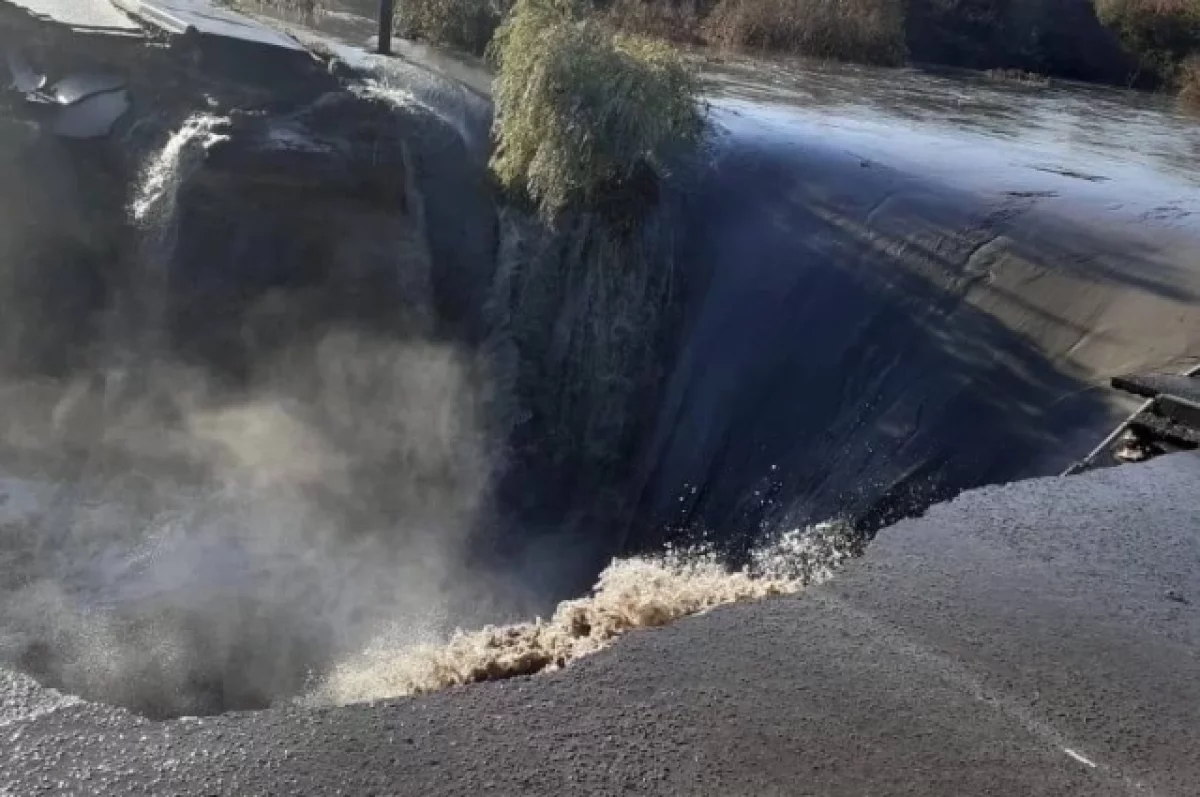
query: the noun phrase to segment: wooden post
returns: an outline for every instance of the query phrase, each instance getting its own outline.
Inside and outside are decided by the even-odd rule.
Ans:
[[[386,55],[391,55],[392,20],[393,14],[394,0],[380,0],[379,9],[378,32],[378,53]]]

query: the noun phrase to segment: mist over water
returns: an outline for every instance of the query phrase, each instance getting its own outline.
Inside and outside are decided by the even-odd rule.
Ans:
[[[606,646],[630,629],[658,625],[730,601],[793,592],[841,560],[845,546],[826,541],[814,548],[800,531],[762,551],[758,564],[730,572],[710,549],[614,562],[588,597],[559,606],[550,619],[455,633],[455,629],[526,618],[553,608],[553,573],[581,567],[569,546],[532,546],[511,573],[488,564],[490,540],[522,531],[504,528],[495,488],[505,466],[512,377],[479,352],[436,331],[431,254],[423,236],[422,198],[410,181],[403,202],[406,220],[378,233],[380,246],[338,249],[317,283],[257,295],[239,316],[201,294],[185,298],[183,309],[194,328],[181,330],[173,254],[181,245],[183,216],[196,210],[180,193],[211,150],[231,139],[231,118],[204,112],[187,117],[146,156],[121,214],[127,240],[121,262],[102,263],[111,269],[91,339],[57,338],[48,355],[83,349],[67,368],[11,357],[0,364],[0,664],[23,670],[66,692],[164,717],[263,707],[285,700],[339,703],[417,693],[457,684],[553,669]],[[7,264],[1,313],[13,327],[55,329],[64,310],[50,301],[30,301],[29,291],[60,292],[64,285],[28,286],[15,259]],[[399,287],[395,304],[384,304],[385,324],[354,311],[379,306],[369,287],[377,274]],[[370,85],[362,91],[400,109],[420,105],[414,97]],[[351,289],[336,313],[323,313],[321,300],[360,276],[367,288]],[[195,348],[187,336],[215,331],[226,347]],[[15,223],[5,234],[26,245]],[[333,225],[338,206],[321,221]]]
[[[261,706],[300,691],[345,652],[359,649],[386,627],[430,639],[477,603],[502,597],[482,575],[468,576],[469,546],[486,514],[498,452],[485,422],[486,374],[474,354],[431,334],[428,291],[412,291],[403,336],[392,336],[347,323],[308,318],[284,296],[269,296],[266,326],[293,311],[312,327],[283,344],[254,349],[240,381],[174,354],[164,331],[162,256],[176,220],[175,193],[191,162],[220,137],[223,119],[198,115],[188,120],[145,165],[129,211],[136,243],[135,279],[110,295],[103,339],[92,341],[87,363],[58,375],[7,365],[2,375],[5,470],[0,486],[0,661],[27,670],[68,691],[162,716]],[[428,258],[398,246],[396,262],[383,268],[404,268],[409,286],[428,283]],[[13,299],[0,312],[29,326],[56,322],[29,312],[39,306]]]
[[[714,91],[716,164],[696,176],[679,216],[666,215],[640,237],[616,242],[593,218],[547,233],[511,207],[497,213],[486,181],[487,101],[400,58],[378,67],[376,78],[274,114],[216,110],[183,115],[139,155],[135,182],[115,191],[82,147],[0,147],[0,662],[74,694],[163,718],[295,702],[320,706],[409,695],[491,679],[555,670],[638,630],[736,601],[789,594],[828,577],[855,550],[856,537],[842,524],[809,525],[843,512],[876,528],[965,487],[1058,471],[1111,428],[1098,374],[1163,363],[1195,349],[1191,168],[1165,178],[1149,166],[1177,162],[1178,142],[1133,164],[1112,154],[1110,131],[1158,124],[1158,115],[1128,126],[1118,102],[1078,105],[1106,110],[1107,151],[1058,151],[1046,172],[1045,140],[1072,143],[1079,120],[1062,121],[1059,96],[970,87],[991,109],[966,113],[946,80],[821,66],[820,77],[728,64]],[[709,546],[664,549],[697,527],[744,555],[734,566]],[[366,192],[346,166],[377,158],[394,181]],[[997,180],[980,202],[918,176],[953,171],[952,185]],[[1077,225],[1073,211],[1119,196],[1129,209]],[[687,327],[656,349],[668,296]],[[590,592],[577,586],[603,566],[596,552],[651,551],[611,561]],[[1036,147],[1001,145],[1010,135],[1039,133]],[[609,465],[627,483],[593,483]],[[1098,162],[1111,180],[1077,179]],[[1043,127],[1028,124],[1029,108],[1042,109]]]
[[[713,548],[704,546],[668,547],[663,553],[615,560],[603,571],[590,595],[560,603],[550,618],[455,633],[447,641],[422,642],[402,635],[397,639],[382,635],[360,654],[339,662],[319,685],[305,697],[303,703],[341,705],[431,692],[449,687],[561,669],[577,658],[602,651],[630,631],[659,627],[734,602],[793,594],[809,586],[827,581],[855,551],[854,533],[848,525],[834,522],[771,536],[752,550],[748,563],[736,569],[727,566]]]
[[[478,429],[468,367],[454,350],[430,343],[386,344],[331,332],[313,350],[292,353],[287,383],[257,390],[243,401],[214,401],[165,366],[151,409],[136,410],[130,436],[123,438],[121,419],[99,432],[98,449],[71,454],[65,472],[34,473],[34,483],[6,482],[10,506],[4,515],[5,593],[0,611],[0,655],[71,691],[131,706],[153,715],[206,712],[259,705],[295,691],[342,652],[362,644],[386,624],[434,634],[448,623],[452,599],[463,606],[476,586],[463,565],[473,527],[488,495],[490,453]]]

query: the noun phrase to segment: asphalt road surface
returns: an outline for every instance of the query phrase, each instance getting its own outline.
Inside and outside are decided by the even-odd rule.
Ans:
[[[25,9],[38,18],[74,29],[87,32],[96,32],[101,31],[127,33],[140,33],[141,29],[133,20],[107,0],[5,0],[3,1]]]
[[[558,673],[381,704],[315,711],[298,709],[155,724],[102,706],[70,701],[14,675],[0,679],[0,736],[7,758],[0,772],[0,794],[309,795],[741,795],[977,795],[1196,795],[1200,776],[1200,457],[1188,454],[1068,479],[1047,479],[976,491],[884,531],[869,553],[834,582],[799,597],[731,607],[663,629],[633,634],[617,646]]]

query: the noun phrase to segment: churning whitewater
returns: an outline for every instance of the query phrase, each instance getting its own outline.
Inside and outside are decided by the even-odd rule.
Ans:
[[[790,594],[829,577],[871,531],[968,486],[1052,471],[1110,426],[1113,407],[1094,388],[1100,375],[1140,362],[1173,360],[1197,348],[1193,234],[1182,225],[1193,195],[1148,166],[1130,177],[1100,153],[1004,145],[1023,122],[978,141],[956,126],[955,82],[825,69],[795,81],[837,91],[765,112],[750,95],[713,99],[711,150],[674,170],[634,225],[589,212],[547,223],[490,182],[492,108],[486,97],[396,58],[370,79],[343,79],[322,68],[281,91],[224,87],[141,108],[108,147],[54,147],[23,136],[0,155],[8,221],[0,232],[0,664],[87,701],[111,703],[156,719],[296,704],[336,706],[560,669],[621,639],[728,603]],[[920,131],[893,122],[896,79],[931,106]],[[1085,218],[1064,211],[1079,191],[1123,209]],[[1004,120],[1026,119],[998,88],[972,87]],[[1049,96],[1032,104],[1042,116],[1080,125]],[[971,164],[987,153],[1003,184],[995,190]],[[1171,196],[1187,199],[1168,226],[1153,215]],[[691,529],[713,529],[714,546],[688,547]],[[917,160],[933,150],[959,159],[944,169]],[[1079,105],[1127,118],[1122,103]],[[1088,333],[1099,318],[1128,337]],[[824,119],[848,120],[832,144]],[[1065,177],[1095,169],[1108,183]]]
[[[283,121],[213,113],[189,113],[143,157],[123,208],[132,246],[125,255],[132,280],[115,286],[86,361],[56,379],[37,379],[17,369],[1,369],[3,445],[14,452],[0,488],[0,661],[60,690],[160,718],[258,708],[294,701],[322,705],[367,701],[552,670],[611,645],[629,630],[658,627],[729,602],[788,594],[828,577],[853,548],[851,529],[837,522],[777,535],[730,566],[714,546],[682,547],[610,562],[587,597],[562,602],[548,619],[488,626],[538,614],[567,594],[563,571],[595,573],[598,566],[567,545],[533,539],[519,520],[506,518],[496,485],[511,463],[508,438],[519,401],[508,361],[494,352],[513,349],[504,324],[485,354],[436,332],[432,255],[423,210],[404,141],[386,193],[399,201],[377,209],[337,192],[261,194],[269,179],[212,163],[241,164],[239,146],[259,147],[303,158],[354,152],[354,135],[393,135],[399,114],[429,120],[428,107],[412,95],[369,84],[345,102],[365,104],[367,132],[322,129],[353,114],[328,96]],[[485,553],[498,537],[526,546],[520,568],[496,566]],[[273,268],[284,277],[259,296],[247,281]],[[620,255],[592,228],[601,253]],[[383,318],[364,319],[364,296]],[[194,344],[210,335],[221,343],[208,350]],[[543,275],[554,273],[553,253],[543,258]],[[239,178],[250,182],[245,201],[237,197]],[[19,318],[29,303],[3,309]],[[614,378],[624,362],[614,348]]]
[[[217,143],[228,141],[228,136],[218,132],[222,127],[228,125],[229,118],[200,113],[189,117],[169,139],[163,148],[145,166],[139,182],[139,187],[130,206],[130,213],[134,223],[143,224],[149,221],[156,205],[174,188],[185,171],[182,160],[190,154],[195,158]]]
[[[325,682],[301,702],[338,705],[419,694],[455,686],[556,670],[576,659],[608,647],[629,631],[661,627],[684,617],[699,614],[724,604],[793,594],[806,587],[827,581],[854,551],[853,530],[841,522],[829,522],[810,529],[793,529],[752,551],[748,564],[734,570],[722,564],[719,556],[709,547],[672,548],[660,555],[615,560],[602,572],[590,596],[562,602],[550,619],[481,629],[473,632],[458,631],[447,641],[395,649],[384,636],[362,654],[337,664]]]

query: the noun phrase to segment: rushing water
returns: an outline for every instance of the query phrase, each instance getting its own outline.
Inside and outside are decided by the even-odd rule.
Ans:
[[[1178,368],[1200,353],[1195,304],[1200,286],[1195,258],[1200,234],[1200,125],[1166,98],[1088,86],[1015,84],[974,75],[944,75],[787,60],[760,61],[702,53],[715,133],[711,167],[688,190],[694,224],[680,254],[703,286],[691,305],[689,326],[647,462],[647,504],[664,516],[722,526],[738,520],[769,523],[780,514],[803,524],[842,510],[886,521],[971,485],[1060,471],[1110,424],[1114,410],[1103,389],[1109,375],[1138,368]],[[680,483],[693,487],[696,499],[677,500]],[[772,495],[772,509],[759,509],[759,493]]]
[[[761,134],[794,139],[811,132],[837,139],[838,146],[848,148],[886,141],[889,153],[904,152],[908,163],[940,176],[956,175],[980,181],[1005,180],[1016,167],[1041,168],[1051,175],[1065,171],[1122,182],[1121,189],[1159,196],[1173,188],[1200,186],[1200,126],[1197,115],[1178,106],[1172,97],[1056,80],[1043,83],[1018,82],[967,72],[933,72],[921,69],[883,69],[792,58],[753,58],[700,50],[693,54],[707,83],[707,93],[718,109],[727,111],[737,135]],[[331,0],[315,17],[299,18],[278,9],[245,5],[257,13],[311,30],[349,48],[338,52],[360,64],[382,65],[386,60],[350,54],[374,40],[376,5],[368,0]],[[486,93],[488,82],[487,70],[478,59],[397,38],[394,48],[400,59],[415,62]],[[958,157],[969,157],[974,167],[965,174],[957,166]],[[750,117],[750,123],[740,127],[732,117]]]
[[[712,98],[735,134],[794,140],[820,136],[866,157],[886,152],[890,165],[919,170],[923,176],[961,185],[1001,190],[1018,185],[1034,190],[1065,189],[1086,200],[1148,202],[1178,199],[1181,219],[1197,211],[1195,189],[1200,186],[1200,121],[1169,97],[1072,83],[1025,84],[973,74],[935,74],[913,69],[885,70],[803,61],[765,61],[709,56],[704,61]]]
[[[244,347],[236,392],[154,335],[130,358],[127,336],[111,342],[134,391],[123,394],[112,364],[61,383],[5,374],[4,439],[57,461],[25,463],[0,481],[0,525],[6,540],[0,655],[69,689],[162,715],[257,706],[302,694],[319,703],[369,699],[560,666],[631,631],[731,601],[792,592],[831,573],[851,544],[817,522],[846,515],[869,530],[970,485],[1053,472],[1088,448],[1116,411],[1098,388],[1117,369],[1170,365],[1199,352],[1200,131],[1164,99],[1085,87],[1016,85],[969,77],[696,54],[708,80],[713,134],[703,162],[679,170],[670,185],[680,210],[673,255],[686,274],[677,349],[666,358],[650,431],[629,464],[623,525],[587,527],[592,547],[616,558],[589,597],[563,604],[549,619],[446,637],[453,625],[531,616],[562,596],[562,572],[581,564],[579,539],[552,528],[504,575],[479,567],[478,546],[492,534],[532,534],[499,521],[494,482],[508,442],[488,421],[512,383],[470,322],[439,328],[452,308],[467,320],[494,288],[495,212],[482,180],[488,142],[487,73],[473,60],[399,42],[400,59],[383,59],[355,50],[374,29],[360,9],[337,6],[307,24],[335,40],[323,44],[369,75],[352,94],[386,108],[364,127],[320,104],[289,118],[241,122],[247,149],[230,154],[226,117],[192,115],[147,157],[128,206],[140,268],[169,275],[176,305],[156,294],[129,305],[116,329],[175,325],[205,332],[253,315],[203,351],[218,360]],[[306,137],[333,118],[337,143],[401,132],[416,156],[393,161],[395,204],[381,208],[299,181],[284,194],[245,177],[266,160],[352,150]],[[669,548],[667,528],[737,539],[748,563],[729,570],[711,549]],[[523,484],[527,504],[553,504],[564,527],[590,510],[591,494],[553,495],[564,481]],[[220,166],[181,203],[180,191],[196,164],[209,157]]]

